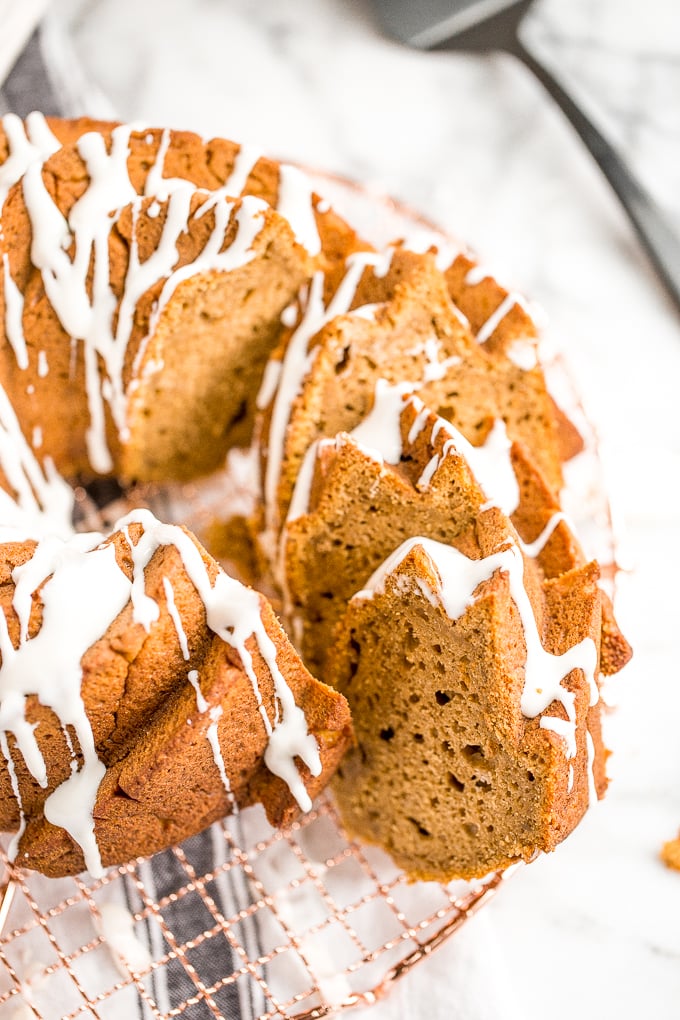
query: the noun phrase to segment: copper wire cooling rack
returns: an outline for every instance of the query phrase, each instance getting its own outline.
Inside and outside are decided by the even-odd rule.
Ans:
[[[310,812],[285,831],[271,829],[259,808],[250,809],[211,828],[211,871],[202,871],[199,836],[165,853],[162,896],[146,858],[113,870],[94,883],[78,878],[47,880],[14,867],[2,847],[5,881],[0,917],[0,1017],[82,1018],[153,1017],[226,1017],[238,1009],[263,1020],[320,1018],[354,1006],[372,1004],[402,975],[436,948],[493,894],[504,878],[498,873],[474,883],[409,883],[383,853],[344,838],[330,797],[322,797]],[[103,904],[126,903],[133,935],[150,948],[148,962],[137,972],[112,952],[100,930]],[[182,936],[177,933],[177,919],[182,918]]]

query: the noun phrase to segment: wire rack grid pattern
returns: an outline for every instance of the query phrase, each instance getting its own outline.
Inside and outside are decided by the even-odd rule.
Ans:
[[[401,976],[443,942],[494,893],[507,874],[494,874],[474,883],[457,882],[446,887],[433,883],[410,883],[382,852],[344,838],[331,799],[324,795],[310,813],[285,830],[272,830],[258,807],[211,827],[212,850],[222,848],[221,863],[203,872],[198,838],[166,851],[168,880],[162,891],[150,881],[149,861],[141,859],[111,871],[91,884],[82,878],[43,880],[14,867],[3,848],[0,852],[6,871],[0,941],[0,1018],[40,1016],[54,1020],[53,1002],[68,1003],[61,1020],[90,1017],[105,1020],[137,1014],[158,1020],[179,1016],[189,1020],[247,1014],[264,1020],[321,1018],[355,1006],[373,1003]],[[107,944],[101,926],[102,907],[114,900],[126,902],[133,934],[150,947],[149,959],[139,971]],[[175,931],[176,910],[183,910],[181,938]]]

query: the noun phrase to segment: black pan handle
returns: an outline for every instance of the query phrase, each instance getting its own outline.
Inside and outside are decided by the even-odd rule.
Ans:
[[[589,150],[618,197],[631,220],[641,242],[678,309],[680,310],[680,238],[668,223],[668,216],[636,179],[620,156],[581,109],[565,91],[548,70],[518,40],[513,51],[532,71],[559,106]]]

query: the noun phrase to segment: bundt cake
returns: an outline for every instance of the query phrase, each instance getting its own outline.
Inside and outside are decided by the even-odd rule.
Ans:
[[[606,786],[598,685],[600,674],[617,671],[631,654],[598,581],[598,564],[587,562],[560,505],[563,462],[580,449],[581,437],[551,397],[538,356],[538,333],[527,305],[462,253],[413,249],[400,241],[379,252],[318,197],[300,172],[227,141],[179,132],[31,116],[26,123],[5,116],[0,134],[0,320],[5,336],[0,363],[0,594],[0,743],[8,768],[0,774],[0,821],[20,862],[52,876],[99,868],[168,846],[236,807],[261,801],[273,825],[286,824],[338,770],[333,789],[349,830],[386,848],[411,877],[442,880],[483,874],[557,845]],[[116,522],[110,535],[72,533],[70,485],[111,476],[120,484],[193,479],[221,466],[228,451],[251,440],[260,475],[257,508],[248,525],[267,585],[274,588],[299,659],[263,596],[227,576],[189,531],[137,509]]]

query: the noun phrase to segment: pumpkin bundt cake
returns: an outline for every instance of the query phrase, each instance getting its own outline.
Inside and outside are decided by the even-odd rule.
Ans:
[[[550,396],[538,355],[538,332],[526,306],[463,253],[412,251],[404,241],[378,252],[314,193],[301,172],[226,140],[94,121],[46,120],[35,113],[24,122],[7,115],[0,131],[0,553],[0,745],[7,767],[0,771],[0,821],[18,861],[52,876],[102,868],[180,841],[233,809],[261,801],[273,825],[287,824],[339,770],[334,791],[349,830],[386,848],[412,877],[445,879],[483,874],[557,845],[606,786],[598,678],[619,669],[631,653],[598,582],[598,564],[587,562],[561,509],[562,463],[580,448],[580,437]],[[274,587],[311,677],[261,594],[229,577],[189,531],[137,509],[116,522],[109,535],[73,533],[71,486],[110,476],[119,484],[194,479],[222,466],[227,452],[252,440],[262,487],[253,521],[268,587]]]

